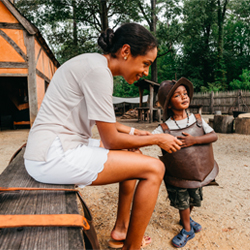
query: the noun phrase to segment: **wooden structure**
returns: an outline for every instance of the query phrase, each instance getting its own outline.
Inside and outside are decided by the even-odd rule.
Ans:
[[[90,213],[85,206],[81,206],[77,201],[77,196],[73,185],[55,185],[39,183],[29,176],[24,166],[23,154],[25,149],[23,147],[20,151],[7,167],[0,176],[1,187],[44,188],[68,189],[68,191],[61,191],[39,190],[31,191],[27,190],[17,191],[0,191],[0,215],[28,215],[41,215],[52,214],[62,216],[66,214],[70,216],[83,218],[80,214],[84,215],[88,222],[93,220]],[[49,219],[50,227],[24,227],[22,226],[10,228],[2,228],[4,223],[0,223],[0,250],[11,249],[58,249],[62,250],[75,249],[92,249],[90,243],[83,233],[82,228],[69,226],[71,227],[54,226],[52,227],[53,220]],[[88,234],[95,234],[95,228],[91,227],[85,231]],[[96,249],[100,249],[99,244],[96,237],[95,241]],[[13,217],[11,223],[20,223],[20,219],[15,222]]]
[[[138,86],[139,88],[140,101],[138,109],[138,121],[142,121],[143,119],[143,112],[144,114],[144,118],[146,117],[146,113],[149,117],[149,122],[153,122],[153,113],[155,110],[158,114],[159,123],[161,120],[161,108],[157,106],[155,108],[155,101],[158,90],[160,86],[160,84],[153,81],[151,81],[147,79],[141,79],[135,83],[135,86]],[[147,106],[148,107],[142,107],[142,103],[143,93],[145,89],[149,90],[149,102]]]
[[[0,115],[9,115],[13,117],[14,124],[28,124],[32,125],[35,119],[43,99],[47,87],[52,77],[56,70],[60,65],[56,59],[37,28],[23,16],[19,12],[8,0],[0,0],[0,85]]]
[[[189,109],[188,107],[189,111],[189,112],[193,113],[197,114],[195,113],[200,113],[198,114],[202,115],[202,109],[203,105],[191,105],[193,104],[189,105]]]
[[[235,133],[242,134],[250,135],[250,117],[241,117],[243,118],[238,117],[236,118],[235,119]]]
[[[250,91],[244,90],[236,90],[234,91],[217,92],[205,93],[194,93],[191,105],[202,105],[202,113],[207,114],[214,114],[216,110],[217,111],[221,111],[222,114],[228,114],[232,115],[234,111],[243,112],[250,112]]]

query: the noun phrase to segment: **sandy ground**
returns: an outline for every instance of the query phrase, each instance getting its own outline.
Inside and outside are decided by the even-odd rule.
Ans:
[[[186,246],[181,249],[190,250],[196,249],[200,250],[223,249],[227,250],[232,249],[246,250],[250,249],[250,187],[249,183],[250,177],[250,135],[228,134],[218,134],[219,140],[213,144],[215,157],[219,165],[220,169],[219,175],[216,179],[220,186],[212,186],[204,188],[204,200],[200,208],[195,208],[192,214],[193,219],[200,223],[204,227],[202,231],[196,234],[195,238],[188,242]],[[116,216],[118,189],[118,184],[96,187],[87,187],[81,190],[88,205],[92,213],[98,236],[102,249],[108,249],[108,241],[110,238],[110,233],[113,227]],[[163,250],[170,249],[175,249],[171,244],[171,240],[180,230],[178,211],[170,206],[164,184],[162,184],[155,209],[146,231],[146,235],[150,235],[152,239],[152,244],[145,249]],[[0,131],[0,172],[6,167],[12,155],[27,139],[28,133],[27,129]],[[151,131],[156,127],[158,123],[142,123],[127,121],[122,122],[127,125],[146,130]],[[144,154],[154,157],[158,157],[161,153],[157,146],[150,146],[142,149]],[[93,133],[93,138],[99,138],[97,130],[94,126]]]

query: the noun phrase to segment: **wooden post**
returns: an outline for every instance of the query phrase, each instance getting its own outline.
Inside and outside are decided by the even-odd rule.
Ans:
[[[36,73],[36,68],[35,49],[35,39],[33,35],[29,35],[25,30],[24,32],[24,39],[27,50],[28,64],[28,90],[29,104],[30,122],[30,126],[32,126],[34,122],[38,112],[38,107],[37,92]]]
[[[214,112],[214,92],[212,91],[210,95],[210,113],[213,114]]]
[[[240,109],[241,104],[242,90],[239,90],[237,100],[238,107],[238,111],[242,111]]]
[[[140,100],[139,107],[142,107],[143,99],[143,94],[144,90],[143,87],[139,86],[139,90]],[[142,121],[142,110],[140,109],[138,109],[138,121]]]
[[[153,122],[153,105],[154,91],[154,87],[150,84],[149,83],[150,93],[150,101],[149,105],[150,111],[149,121],[150,123]]]

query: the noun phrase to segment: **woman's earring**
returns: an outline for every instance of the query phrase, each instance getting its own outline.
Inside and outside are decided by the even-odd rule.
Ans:
[[[125,55],[124,60],[127,60],[127,56],[126,57]]]

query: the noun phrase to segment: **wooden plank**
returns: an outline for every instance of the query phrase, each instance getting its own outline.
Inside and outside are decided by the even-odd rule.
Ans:
[[[78,228],[48,227],[26,227],[24,228],[8,228],[0,230],[0,250],[13,249],[80,249],[84,249],[84,244],[82,230]],[[79,214],[76,196],[75,192],[55,191],[20,191],[18,192],[10,192],[0,193],[0,214]],[[1,186],[8,187],[27,187],[50,188],[63,188],[74,189],[74,185],[54,185],[39,183],[29,176],[25,169],[23,157],[24,149],[23,149],[3,172],[0,176],[0,180]]]
[[[8,76],[13,77],[27,77],[28,75],[29,74],[15,73],[0,73],[0,77],[4,77]]]
[[[7,29],[11,29],[24,30],[24,27],[19,23],[10,23],[0,22],[0,28]]]
[[[28,68],[28,66],[27,62],[0,62],[0,68]]]
[[[14,121],[14,123],[13,121],[14,125],[30,125],[30,121],[20,121],[18,122]]]
[[[9,97],[10,99],[19,111],[22,110],[29,108],[29,104],[27,103],[19,104],[17,96],[12,93],[12,96],[10,93]]]
[[[16,51],[25,61],[26,63],[27,61],[27,57],[26,55],[22,50],[15,42],[15,41],[10,38],[4,31],[0,30],[0,35],[13,47]]]

